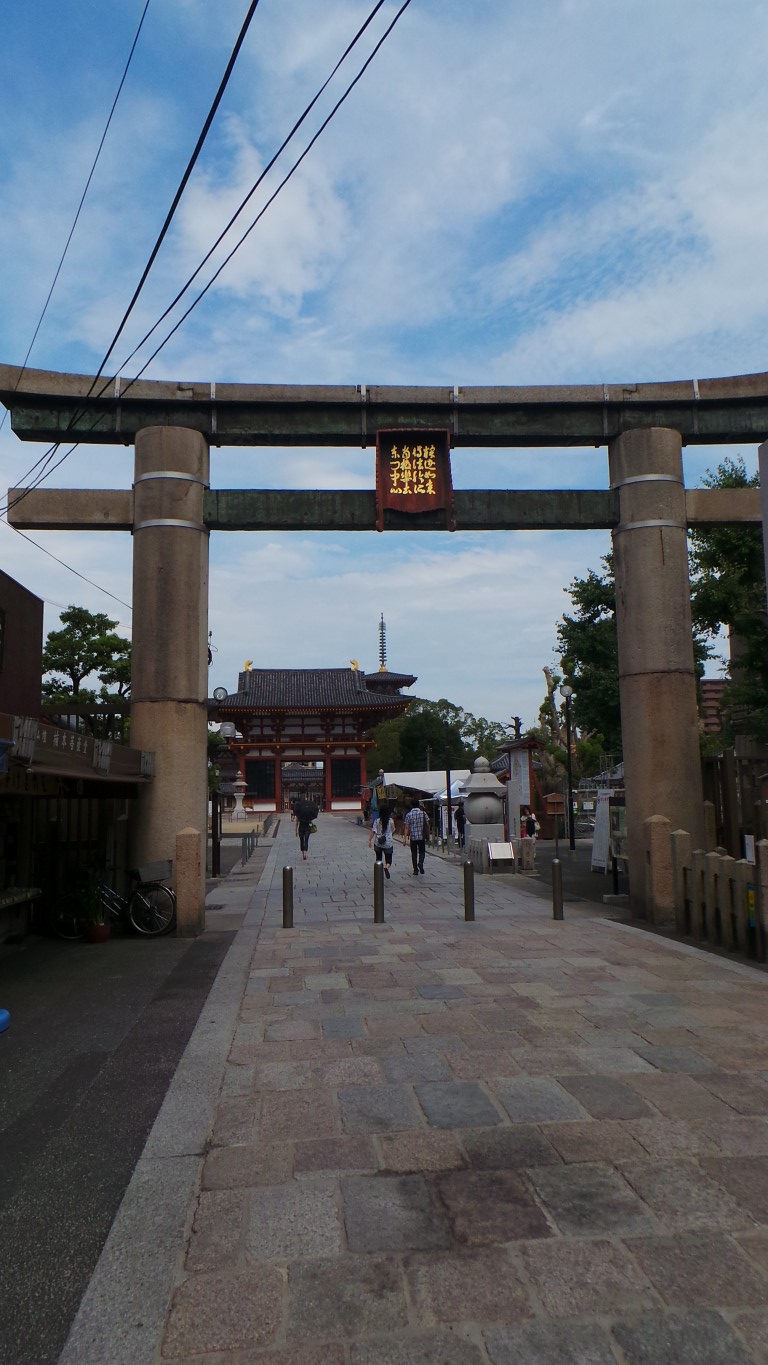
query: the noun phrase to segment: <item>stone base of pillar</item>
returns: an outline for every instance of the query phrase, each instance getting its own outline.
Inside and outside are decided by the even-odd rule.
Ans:
[[[705,847],[705,826],[698,725],[694,691],[688,674],[646,674],[622,679],[622,713],[633,717],[633,724],[623,723],[630,891],[630,903],[634,914],[640,918],[646,915],[645,841],[643,822],[651,815],[665,817],[673,829],[684,829],[690,833],[695,847]]]
[[[140,790],[131,832],[132,866],[175,858],[177,833],[183,829],[207,830],[207,714],[205,706],[198,703],[137,701],[132,704],[131,741],[133,746],[155,754],[155,777]],[[204,858],[201,875],[204,884]]]

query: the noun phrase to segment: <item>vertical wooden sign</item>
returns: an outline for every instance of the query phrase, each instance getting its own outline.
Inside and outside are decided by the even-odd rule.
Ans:
[[[390,509],[407,514],[442,511],[445,515],[445,529],[455,530],[455,515],[450,462],[450,433],[446,430],[417,430],[394,429],[376,431],[376,526],[378,531],[384,531],[385,512]]]

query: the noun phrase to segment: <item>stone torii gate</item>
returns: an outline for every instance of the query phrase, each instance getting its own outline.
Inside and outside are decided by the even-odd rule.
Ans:
[[[137,862],[173,857],[177,831],[187,826],[200,832],[201,871],[186,919],[203,923],[206,790],[208,536],[211,530],[374,530],[376,514],[374,491],[213,490],[209,482],[209,447],[213,446],[372,446],[377,430],[448,429],[453,447],[608,447],[609,489],[591,491],[457,490],[454,495],[457,530],[611,529],[615,560],[620,686],[632,902],[643,913],[643,819],[661,814],[703,846],[705,838],[687,555],[687,526],[761,524],[759,490],[685,490],[681,445],[761,442],[768,432],[768,374],[655,384],[525,388],[478,387],[295,386],[111,380],[0,365],[0,400],[11,411],[13,431],[23,440],[135,444],[135,477],[131,490],[10,490],[9,522],[20,529],[129,530],[134,536],[133,606],[132,744],[156,754],[155,781],[142,791],[133,849]],[[384,530],[445,529],[444,517],[386,511]]]

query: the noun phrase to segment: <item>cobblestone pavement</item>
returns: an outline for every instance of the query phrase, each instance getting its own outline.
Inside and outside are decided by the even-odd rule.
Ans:
[[[547,904],[510,876],[476,879],[477,922],[464,924],[460,872],[438,858],[428,858],[426,876],[413,877],[407,851],[397,845],[384,926],[372,924],[371,859],[364,832],[348,821],[321,816],[307,863],[297,861],[291,824],[283,820],[238,938],[249,950],[217,1077],[212,1127],[183,1157],[194,1157],[194,1181],[167,1264],[162,1317],[144,1355],[124,1313],[125,1344],[109,1360],[172,1362],[176,1365],[680,1365],[741,1365],[768,1360],[768,998],[764,974],[584,913],[555,924]],[[281,866],[295,866],[295,929],[281,928]],[[83,1361],[86,1317],[67,1359]],[[124,1275],[136,1272],[130,1245],[121,1262]]]

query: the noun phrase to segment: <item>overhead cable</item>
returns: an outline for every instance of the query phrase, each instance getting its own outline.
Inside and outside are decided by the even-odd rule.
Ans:
[[[173,199],[160,232],[132,297],[89,390],[89,397],[99,379],[136,303],[169,229],[177,208],[195,165],[231,76],[234,66],[260,0],[251,0],[248,10],[215,97]]]
[[[18,386],[29,361],[30,355],[44,319],[67,254],[111,124],[134,54],[149,6],[151,0],[146,0],[119,84],[90,170],[70,229],[40,316],[38,320],[14,387],[14,393]],[[9,411],[6,408],[0,420],[1,433]],[[40,461],[38,461],[28,473],[33,473]]]
[[[238,207],[194,271],[164,311],[119,367],[121,373],[182,298],[219,246],[300,128],[364,33],[387,0],[378,0],[365,21],[354,36],[322,85],[294,124],[290,131],[268,162]]]
[[[105,588],[77,570],[70,564],[55,555],[26,533],[5,522],[6,527],[13,531],[77,577],[88,583],[132,612],[132,606]]]
[[[411,1],[405,0],[359,71],[318,129],[304,150],[235,245],[226,256],[203,289],[198,294],[135,376],[122,388],[121,395],[125,394],[138,380],[206,294],[294,174],[360,80]]]
[[[260,0],[252,0],[220,83],[215,97],[166,216],[165,220],[137,286],[115,334],[92,381],[86,397],[90,397],[125,326],[153,265],[200,153],[228,83],[237,58]],[[0,515],[6,515],[8,510],[42,482],[52,470],[47,467],[51,458],[62,443],[58,442],[49,448],[21,479],[25,480],[42,465],[39,475],[15,500],[1,511]],[[73,416],[70,420],[69,427],[77,418]],[[66,453],[71,454],[76,445]]]
[[[138,380],[206,294],[297,170],[358,83],[409,5],[412,0],[403,0],[402,4],[358,72],[322,123],[308,144],[254,219],[221,263],[213,275],[137,373],[121,388],[122,397]],[[180,292],[128,358],[129,361],[181,298],[228,231],[302,123],[385,0],[378,0],[371,13],[334,68],[332,72],[295,125],[219,237]],[[6,511],[19,502],[41,482],[53,470],[48,470],[29,488],[23,490]],[[106,380],[96,395],[98,399],[115,380],[112,376]],[[52,468],[57,468],[77,447],[77,441]],[[99,372],[92,382],[87,396],[91,396],[103,369],[103,361]],[[59,448],[61,443],[57,442],[46,452],[49,459]],[[85,410],[81,410],[70,419],[70,427]],[[114,347],[114,340],[107,357]]]

